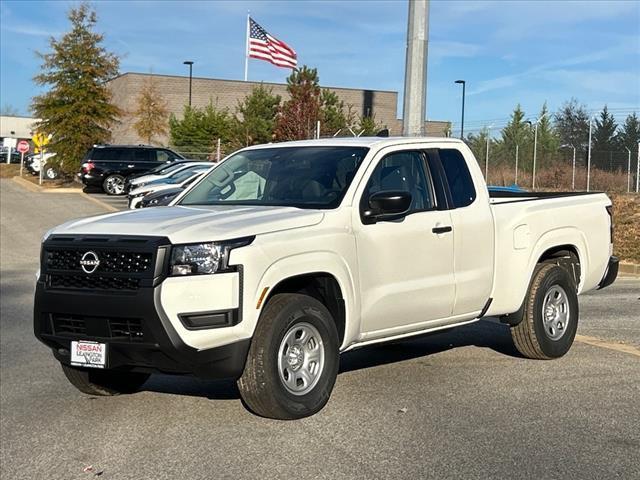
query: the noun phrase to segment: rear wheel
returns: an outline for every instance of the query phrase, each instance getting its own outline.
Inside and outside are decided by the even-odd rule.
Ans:
[[[50,180],[55,180],[58,176],[58,172],[54,167],[48,166],[50,167],[45,167],[45,169],[44,173],[46,178]]]
[[[322,409],[328,400],[335,382],[339,365],[338,336],[335,323],[330,313],[324,305],[314,298],[299,294],[278,294],[273,297],[265,307],[256,328],[243,374],[238,381],[239,390],[246,405],[252,412],[265,417],[286,420],[310,416]]]
[[[579,314],[576,287],[571,277],[565,269],[554,264],[541,264],[536,267],[524,304],[519,314],[521,318],[518,324],[511,328],[512,338],[517,349],[525,357],[536,359],[549,359],[561,357],[568,352],[576,335]]]
[[[116,174],[111,174],[104,180],[103,185],[103,190],[109,195],[122,195],[124,192],[125,183],[125,179],[122,175]]]
[[[116,372],[108,370],[96,369],[83,369],[61,364],[64,374],[72,385],[82,392],[89,395],[108,396],[135,392],[146,382],[150,374],[131,372]]]

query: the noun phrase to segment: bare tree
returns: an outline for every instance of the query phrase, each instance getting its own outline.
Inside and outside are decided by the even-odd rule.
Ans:
[[[160,92],[155,78],[150,75],[145,81],[137,100],[137,106],[134,114],[136,121],[133,126],[138,135],[144,139],[146,143],[151,144],[154,138],[160,136],[165,136],[168,132],[168,124],[169,112],[166,101]]]

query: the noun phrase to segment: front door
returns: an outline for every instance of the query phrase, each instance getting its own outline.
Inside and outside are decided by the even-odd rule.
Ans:
[[[367,224],[360,218],[354,218],[361,290],[362,331],[364,340],[404,332],[428,327],[430,322],[451,317],[455,294],[453,251],[453,236],[450,211],[437,209],[433,184],[424,153],[416,150],[390,152],[380,159],[371,174],[360,199],[360,210],[366,207],[368,196],[379,191],[409,191],[412,196],[412,203],[407,215],[400,219]]]

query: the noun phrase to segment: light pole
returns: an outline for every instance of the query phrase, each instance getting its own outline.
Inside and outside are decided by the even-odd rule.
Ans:
[[[539,122],[548,114],[548,112],[546,113],[536,120],[535,124],[534,135],[534,149],[533,156],[532,187],[535,191],[535,177],[536,171],[537,149],[537,135]]]
[[[590,190],[590,169],[591,165],[592,131],[592,123],[593,117],[589,117],[589,128],[588,147],[588,151],[587,174],[587,183],[586,188],[588,193]]]
[[[640,141],[638,144],[638,154],[637,163],[636,182],[636,193],[639,193],[640,181]]]
[[[517,185],[518,170],[518,166],[519,148],[519,144],[516,144],[515,159],[515,176],[514,185]]]
[[[561,148],[572,148],[573,150],[572,173],[572,190],[575,190],[575,177],[576,157],[576,150],[575,146],[568,144],[564,144],[566,145],[561,145],[560,149]]]
[[[456,80],[455,83],[458,84],[462,84],[462,104],[461,125],[461,129],[460,138],[464,140],[464,126],[465,104],[466,80]]]
[[[628,166],[627,185],[627,193],[631,192],[630,191],[630,182],[631,176],[630,178],[631,159],[631,151],[629,148],[625,146],[625,148],[628,152]]]
[[[488,165],[489,153],[490,135],[490,131],[493,126],[493,124],[487,127],[486,155],[485,156],[485,182],[489,183],[488,182]]]
[[[183,64],[189,66],[189,107],[191,107],[192,103],[192,70],[194,62],[192,61],[184,61]]]

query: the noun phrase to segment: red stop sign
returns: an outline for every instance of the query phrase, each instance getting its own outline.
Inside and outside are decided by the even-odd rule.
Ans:
[[[24,140],[21,140],[17,145],[17,151],[20,153],[26,153],[29,151],[30,147],[28,142]]]

